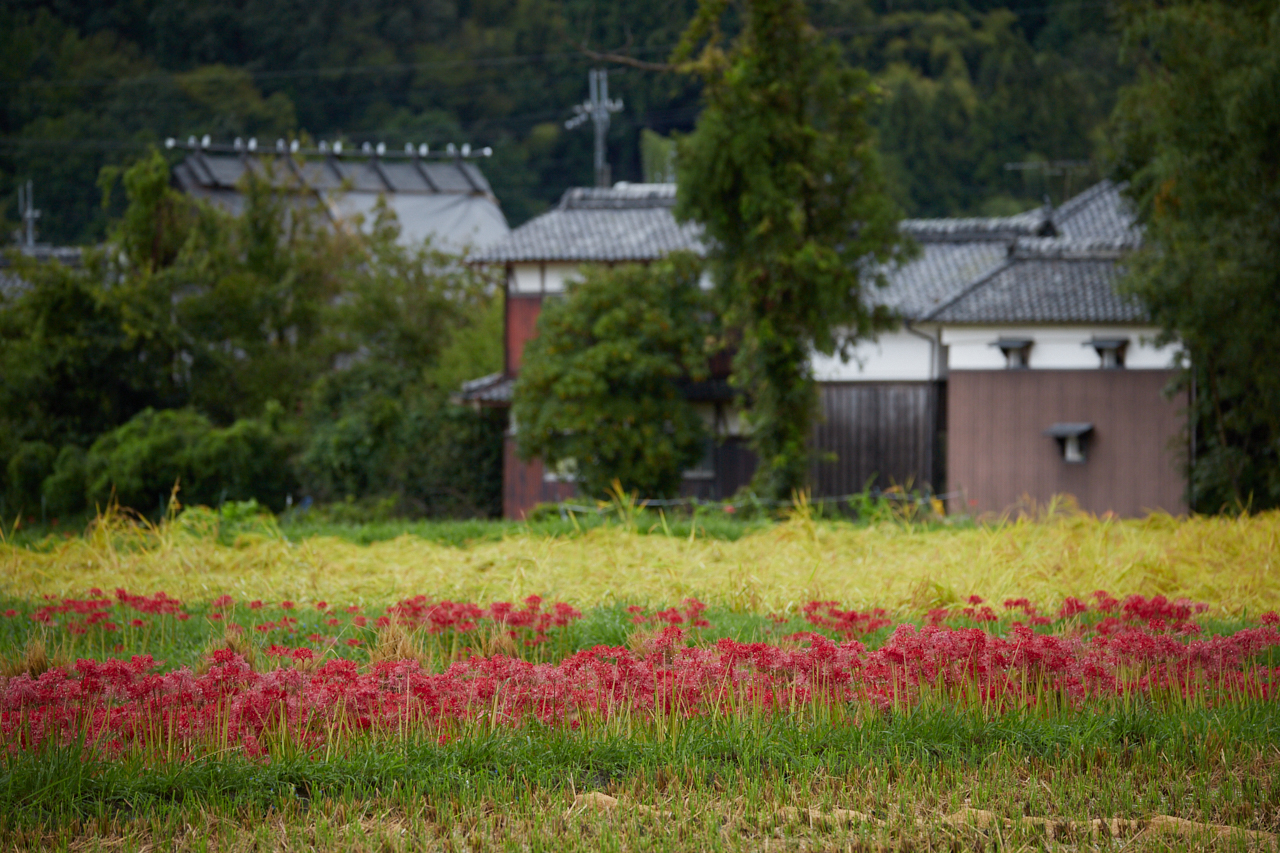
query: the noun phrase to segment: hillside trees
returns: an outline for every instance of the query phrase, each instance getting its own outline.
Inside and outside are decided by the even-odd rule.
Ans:
[[[770,498],[784,498],[805,485],[810,460],[807,444],[818,403],[809,367],[811,351],[842,352],[854,341],[888,325],[888,313],[872,307],[867,294],[877,277],[869,272],[870,262],[888,262],[904,250],[896,229],[898,211],[887,196],[867,118],[874,93],[867,74],[847,67],[834,46],[810,25],[802,0],[750,0],[736,5],[742,29],[729,41],[720,31],[728,0],[704,0],[674,57],[702,77],[706,102],[694,132],[680,142],[677,216],[701,223],[712,247],[718,301],[727,327],[741,331],[732,376],[746,396],[751,445],[760,459],[752,488]]]
[[[16,227],[16,185],[34,179],[43,238],[55,243],[100,241],[124,202],[118,193],[110,212],[99,208],[91,188],[102,164],[123,164],[168,136],[277,137],[421,143],[470,142],[495,148],[483,167],[513,226],[553,205],[567,186],[591,183],[591,134],[562,128],[569,106],[582,100],[590,60],[580,49],[618,50],[645,61],[668,55],[698,7],[695,0],[627,0],[603,5],[585,0],[513,0],[476,4],[375,0],[360,4],[271,0],[229,5],[208,0],[104,0],[90,4],[0,0],[0,32],[7,34],[0,73],[0,195],[0,231]],[[1066,190],[1037,171],[1006,171],[1005,162],[1089,158],[1118,86],[1128,73],[1116,63],[1116,39],[1106,9],[1089,3],[1031,4],[992,0],[831,0],[810,4],[814,25],[837,43],[848,63],[868,70],[888,95],[867,117],[880,134],[895,198],[910,215],[953,215],[1025,209]],[[627,107],[614,117],[608,141],[613,174],[622,181],[643,179],[642,130],[688,132],[698,115],[699,80],[616,67],[611,88]]]
[[[1125,16],[1126,45],[1140,60],[1139,82],[1124,92],[1115,115],[1118,163],[1145,228],[1146,247],[1135,260],[1129,284],[1170,338],[1183,344],[1184,388],[1191,386],[1190,428],[1196,449],[1190,477],[1192,505],[1204,511],[1280,507],[1280,338],[1276,331],[1280,326],[1280,5],[1272,0],[1188,0],[1170,4],[1132,2]]]

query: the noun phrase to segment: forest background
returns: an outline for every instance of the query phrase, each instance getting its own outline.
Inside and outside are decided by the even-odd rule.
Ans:
[[[105,0],[89,4],[44,0],[1,0],[0,21],[6,47],[0,56],[0,194],[5,232],[17,227],[17,185],[34,179],[42,239],[58,244],[99,242],[125,202],[119,192],[104,210],[93,188],[103,165],[128,163],[165,137],[303,137],[442,146],[449,142],[493,146],[494,156],[482,165],[513,228],[551,206],[568,187],[592,183],[590,129],[566,130],[562,124],[586,93],[586,70],[596,64],[582,49],[624,52],[640,60],[665,62],[697,7],[694,0],[619,0],[374,0],[356,5],[328,0],[181,0]],[[1095,177],[1103,126],[1130,71],[1122,66],[1112,3],[1085,0],[822,0],[811,5],[812,22],[840,45],[849,64],[874,73],[885,95],[873,118],[896,198],[908,216],[1010,213],[1076,192]],[[641,128],[665,135],[691,131],[700,109],[698,83],[691,77],[612,66],[610,90],[625,106],[612,120],[608,141],[614,180],[643,180]],[[1006,163],[1078,162],[1063,175],[1042,167],[1008,169]]]
[[[697,5],[693,2],[376,2],[353,6],[328,2],[41,3],[1,0],[0,139],[0,227],[17,229],[17,187],[34,179],[43,242],[125,246],[123,256],[92,255],[83,269],[27,269],[34,290],[4,306],[0,508],[34,519],[82,512],[113,497],[152,514],[163,512],[172,483],[183,482],[183,501],[215,504],[254,497],[278,511],[304,495],[327,503],[359,500],[423,515],[491,515],[500,511],[500,421],[449,403],[459,382],[500,366],[501,305],[491,282],[432,251],[397,248],[391,221],[356,242],[289,219],[265,190],[238,221],[192,204],[167,189],[167,164],[155,150],[166,136],[275,137],[493,146],[483,167],[513,227],[553,205],[565,188],[592,182],[591,135],[563,128],[572,103],[582,101],[592,49],[661,62],[669,55]],[[1096,179],[1107,156],[1106,121],[1131,71],[1120,63],[1120,39],[1109,2],[1047,2],[1033,7],[964,0],[824,0],[811,5],[812,21],[855,65],[872,71],[883,95],[872,116],[892,190],[907,215],[1007,214],[1066,197]],[[699,86],[688,77],[613,65],[610,94],[626,102],[607,139],[615,180],[659,177],[644,140],[692,131],[700,106]]]

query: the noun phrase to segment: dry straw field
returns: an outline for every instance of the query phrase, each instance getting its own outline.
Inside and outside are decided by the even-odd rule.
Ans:
[[[585,607],[621,602],[668,604],[692,595],[715,606],[746,612],[792,612],[806,601],[831,599],[853,607],[879,606],[902,616],[952,604],[975,594],[994,601],[1023,596],[1047,605],[1099,590],[1205,601],[1225,615],[1244,615],[1280,608],[1280,512],[1230,518],[1152,516],[1142,520],[1116,520],[1069,513],[986,526],[931,527],[891,521],[865,526],[816,520],[804,514],[731,542],[699,535],[678,536],[608,525],[567,537],[516,531],[499,541],[454,548],[409,535],[365,546],[326,536],[293,542],[270,532],[242,535],[229,542],[177,521],[137,527],[118,517],[98,520],[83,537],[70,537],[42,550],[0,543],[0,594],[21,597],[79,594],[91,587],[167,592],[185,600],[209,600],[217,596],[382,603],[425,592],[437,600],[519,600],[531,593]]]

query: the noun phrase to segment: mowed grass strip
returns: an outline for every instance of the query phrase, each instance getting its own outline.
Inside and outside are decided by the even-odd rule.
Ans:
[[[295,542],[270,533],[242,535],[231,541],[172,522],[143,527],[119,518],[100,519],[85,534],[32,548],[0,543],[0,594],[20,598],[77,595],[92,587],[148,592],[162,590],[185,600],[206,601],[224,593],[243,598],[343,601],[356,604],[392,601],[412,595],[467,601],[519,600],[531,593],[585,607],[623,602],[676,603],[689,595],[738,612],[791,612],[807,601],[832,599],[851,607],[881,606],[901,616],[955,603],[975,594],[994,602],[1025,596],[1046,606],[1099,589],[1208,602],[1223,614],[1255,614],[1280,607],[1280,511],[1230,518],[1153,516],[1137,521],[1072,514],[956,528],[888,521],[862,526],[801,516],[731,541],[697,535],[665,535],[656,516],[642,516],[643,534],[624,524],[603,525],[576,535],[551,536],[530,531],[462,547],[437,544],[414,534],[365,545],[322,535]]]
[[[388,743],[320,761],[306,755],[258,763],[232,757],[164,765],[123,760],[104,764],[70,749],[8,758],[0,787],[0,833],[9,849],[51,849],[402,850],[516,849],[596,850],[923,849],[1060,849],[1272,849],[1280,821],[1280,732],[1273,707],[1262,704],[1211,711],[1114,713],[1047,718],[1024,714],[995,718],[935,709],[854,727],[796,727],[784,719],[765,729],[721,721],[685,728],[678,737],[592,738],[562,731],[497,732],[449,743]]]

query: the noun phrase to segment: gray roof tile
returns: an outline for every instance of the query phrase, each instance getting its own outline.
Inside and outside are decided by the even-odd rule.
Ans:
[[[1112,323],[1145,322],[1149,318],[1138,302],[1115,293],[1115,285],[1123,271],[1113,256],[1093,257],[1081,249],[1068,256],[1019,256],[1015,253],[1005,264],[928,318],[944,324],[1085,323]]]
[[[651,261],[680,250],[703,252],[700,227],[692,223],[678,223],[672,212],[675,200],[674,184],[624,184],[611,188],[575,188],[566,192],[557,208],[534,219],[513,231],[506,237],[473,257],[474,261],[491,263],[547,261],[564,262],[606,262]]]
[[[1064,237],[1078,239],[1129,239],[1140,242],[1141,233],[1128,202],[1122,195],[1123,186],[1104,180],[1067,201],[1054,212],[1053,218],[1058,234]]]
[[[507,376],[502,373],[494,373],[476,379],[463,382],[459,392],[456,397],[459,401],[483,404],[509,404],[513,398],[514,378]]]
[[[936,319],[948,322],[1069,322],[1074,315],[1084,322],[1118,322],[1141,318],[1133,305],[1112,295],[1115,260],[1140,245],[1140,235],[1116,184],[1105,181],[1071,199],[1055,211],[1041,207],[1008,217],[903,220],[901,229],[921,243],[921,254],[900,268],[884,270],[888,285],[873,292],[872,298],[909,320]],[[705,251],[697,225],[677,223],[672,213],[676,195],[674,184],[619,184],[611,188],[575,188],[566,192],[557,208],[529,222],[473,258],[481,262],[605,262],[654,260],[676,250]]]

